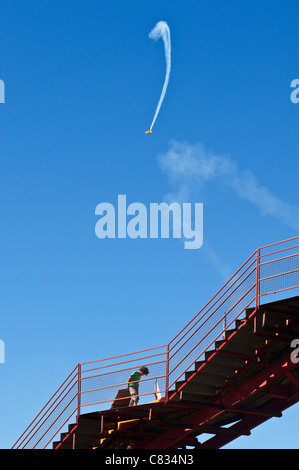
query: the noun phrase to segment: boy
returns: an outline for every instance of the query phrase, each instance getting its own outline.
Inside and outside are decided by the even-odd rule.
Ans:
[[[148,375],[149,371],[147,367],[145,366],[141,366],[138,371],[133,372],[130,376],[128,380],[128,386],[131,398],[130,405],[128,406],[136,406],[139,400],[138,393],[139,395],[139,388],[138,390],[139,385],[140,377],[144,375]]]

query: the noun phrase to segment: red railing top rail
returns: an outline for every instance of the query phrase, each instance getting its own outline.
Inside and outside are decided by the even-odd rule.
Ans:
[[[140,362],[147,359],[151,359],[151,358],[160,356],[165,355],[165,351],[161,353],[148,356],[140,357],[126,361],[118,362],[120,363],[107,364],[107,365],[89,369],[85,369],[80,372],[85,373],[97,370],[110,368],[113,367],[126,364],[131,364],[134,362]],[[102,375],[106,375],[110,373],[114,373],[117,371],[112,371],[102,374],[97,374],[97,376]],[[85,363],[85,365],[87,364],[89,363]],[[122,369],[120,370],[124,370],[126,369]]]
[[[166,348],[167,346],[167,344],[159,346],[158,346],[142,350],[129,353],[111,357],[99,359],[94,361],[85,362],[80,364],[82,368],[85,365],[91,364],[99,362],[107,361],[121,358],[122,357],[126,357],[134,355],[139,354],[157,349]]]
[[[295,240],[299,240],[299,236],[295,236],[295,237],[290,238],[280,241],[276,242],[260,247],[260,250],[266,249],[266,248],[281,244],[289,242]]]

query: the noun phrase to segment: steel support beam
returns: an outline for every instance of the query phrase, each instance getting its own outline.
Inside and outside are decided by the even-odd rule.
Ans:
[[[198,425],[206,425],[214,419],[225,412],[225,410],[230,410],[236,413],[242,412],[246,414],[250,413],[248,419],[257,420],[265,420],[279,412],[279,410],[272,409],[248,410],[240,410],[240,405],[248,398],[264,389],[268,385],[275,382],[282,377],[286,376],[286,372],[292,372],[297,366],[297,364],[292,363],[289,356],[278,362],[264,369],[256,376],[251,379],[235,390],[231,391],[218,402],[219,408],[215,408],[215,402],[213,407],[208,405],[192,415],[191,420],[191,424]],[[192,433],[192,430],[185,430],[180,428],[178,429],[170,430],[150,442],[145,443],[144,448],[154,449],[157,448],[166,448],[173,447],[174,445],[178,446],[180,441]],[[184,423],[187,425],[190,421],[190,419]]]

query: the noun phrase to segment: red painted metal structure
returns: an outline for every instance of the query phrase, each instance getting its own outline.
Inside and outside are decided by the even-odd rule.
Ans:
[[[159,418],[159,423],[164,423],[163,438],[152,429],[138,446],[144,448],[165,448],[188,445],[197,446],[194,435],[208,429],[212,431],[221,417],[228,422],[233,414],[235,423],[229,431],[222,428],[202,446],[216,448],[220,447],[239,435],[250,430],[271,416],[278,415],[284,409],[298,401],[299,381],[295,372],[299,365],[290,361],[289,354],[265,368],[264,372],[253,376],[251,371],[248,380],[225,392],[220,401],[216,398],[194,402],[194,384],[208,363],[218,354],[239,356],[252,367],[257,358],[243,352],[230,352],[229,346],[245,324],[252,322],[254,334],[264,322],[260,307],[262,297],[276,302],[285,298],[285,291],[299,289],[299,236],[257,249],[213,297],[168,344],[141,351],[91,362],[78,364],[13,446],[13,448],[47,448],[58,434],[68,425],[68,429],[55,444],[53,448],[60,448],[72,438],[76,448],[76,434],[84,418],[100,417],[98,438],[106,439],[106,446],[112,433],[104,427],[104,420],[145,420],[150,425],[153,409]],[[127,387],[128,375],[144,363],[150,368],[150,375],[142,379],[139,406],[133,407],[110,409],[118,391]],[[247,410],[246,418],[239,406],[258,390],[262,390],[265,386],[273,399],[270,406],[267,402],[258,412]],[[157,403],[152,403],[155,384],[158,384],[163,399]],[[83,414],[86,408],[97,411],[93,414]],[[273,337],[268,335],[265,344],[271,343]],[[238,424],[238,412],[242,418],[242,425]],[[286,384],[282,382],[285,376],[290,381]],[[76,421],[70,425],[72,417]]]

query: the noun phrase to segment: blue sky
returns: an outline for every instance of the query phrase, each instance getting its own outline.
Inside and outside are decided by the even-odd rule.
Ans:
[[[299,77],[297,1],[167,1],[66,0],[20,1],[2,0],[0,4],[0,77],[5,83],[5,103],[0,105],[0,156],[1,256],[0,337],[5,343],[5,364],[1,364],[0,448],[9,448],[76,364],[165,344],[189,321],[257,247],[298,235],[299,106],[290,101],[291,81]],[[195,149],[198,144],[223,161],[231,162],[236,183],[225,173],[191,183],[190,202],[202,202],[204,206],[204,246],[198,250],[185,250],[180,240],[98,239],[95,235],[95,208],[101,201],[116,204],[118,194],[126,194],[129,202],[162,202],[169,193],[178,194],[187,181],[164,170],[161,163],[175,143]],[[236,440],[230,447],[298,448],[295,424],[299,417],[298,405],[252,432],[252,436]],[[151,123],[164,80],[165,59],[162,41],[154,42],[147,36],[159,20],[167,21],[171,31],[172,67],[168,89],[151,137],[143,134]],[[260,195],[266,196],[265,207]],[[249,191],[240,194],[245,185]]]

